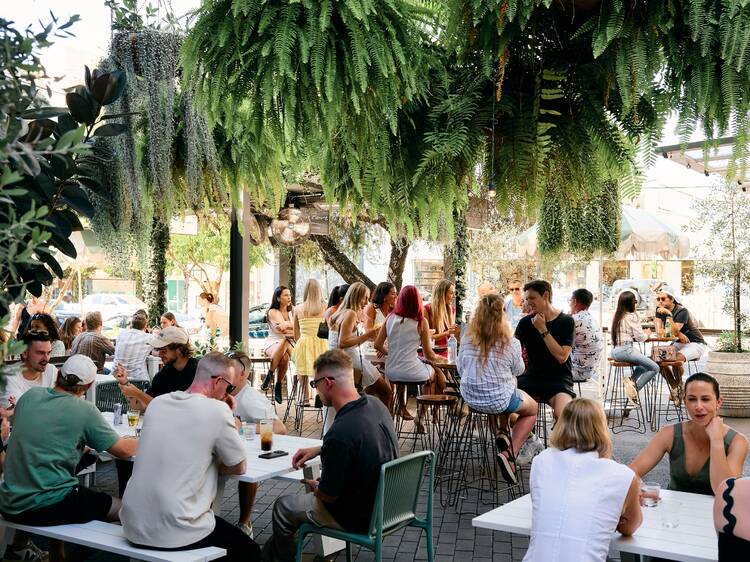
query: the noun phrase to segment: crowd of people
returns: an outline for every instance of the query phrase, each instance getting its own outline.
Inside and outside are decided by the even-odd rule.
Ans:
[[[612,533],[633,534],[642,523],[640,482],[666,455],[669,459],[669,489],[716,496],[715,518],[721,553],[732,553],[747,547],[750,534],[746,509],[750,487],[742,477],[748,438],[727,426],[717,414],[722,400],[717,380],[700,371],[684,380],[680,364],[700,357],[706,347],[702,334],[674,291],[661,286],[655,315],[656,332],[669,322],[675,334],[676,365],[668,372],[639,350],[637,343],[649,339],[637,313],[634,293],[620,294],[610,330],[612,345],[610,358],[633,364],[632,377],[623,377],[626,396],[637,405],[644,386],[662,371],[677,407],[684,400],[688,420],[661,428],[629,466],[617,463],[601,403],[577,395],[574,384],[600,376],[605,340],[589,310],[594,296],[584,288],[571,293],[569,314],[553,306],[551,284],[542,280],[508,282],[506,298],[485,283],[465,328],[456,317],[454,284],[445,279],[437,283],[427,306],[416,286],[379,283],[372,292],[361,282],[334,287],[326,305],[320,283],[311,278],[297,307],[287,286],[276,287],[268,314],[269,334],[263,349],[270,365],[259,390],[251,385],[252,361],[243,351],[211,352],[197,359],[188,334],[169,313],[161,317],[159,333],[149,333],[146,311],[138,311],[114,344],[101,333],[101,314],[93,312],[60,328],[48,314],[30,315],[19,334],[26,345],[19,374],[8,378],[0,411],[3,442],[0,512],[7,520],[33,525],[50,525],[98,520],[121,522],[126,538],[137,546],[171,551],[217,545],[227,550],[226,560],[293,560],[298,528],[306,522],[363,534],[368,529],[381,465],[400,454],[393,418],[411,419],[422,432],[421,415],[409,412],[406,385],[416,385],[423,394],[441,394],[447,386],[443,364],[450,339],[460,341],[455,367],[460,377],[460,395],[467,408],[489,417],[500,472],[509,485],[517,482],[529,448],[543,448],[534,432],[539,403],[550,405],[555,421],[549,447],[534,457],[529,479],[533,510],[531,541],[524,560],[605,560]],[[219,475],[243,475],[247,469],[246,449],[238,431],[244,424],[271,418],[277,435],[287,431],[264,391],[280,404],[290,364],[300,381],[297,399],[306,408],[313,399],[326,411],[322,446],[299,450],[290,461],[296,470],[319,455],[322,478],[305,482],[312,493],[280,496],[273,506],[273,534],[262,550],[253,539],[252,512],[259,485],[239,481],[239,520],[235,526],[211,511]],[[91,402],[80,400],[95,382],[107,355],[114,355],[112,373],[130,407],[146,413],[140,438],[120,437]],[[119,498],[81,486],[76,476],[94,453],[106,451],[116,459]],[[19,532],[9,552],[29,560],[41,554],[26,535]],[[149,380],[145,359],[155,353],[163,365],[145,388],[136,383]],[[64,560],[62,544],[50,541],[50,559]],[[71,354],[58,371],[49,360],[67,351]]]

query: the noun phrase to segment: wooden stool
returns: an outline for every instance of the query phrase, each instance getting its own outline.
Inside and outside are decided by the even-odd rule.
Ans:
[[[653,390],[651,424],[652,431],[658,431],[660,426],[662,415],[665,422],[678,421],[683,421],[684,417],[682,407],[682,396],[681,381],[674,381],[669,368],[684,365],[682,361],[676,360],[674,361],[664,361],[658,362],[661,375],[658,380],[653,386]],[[668,390],[668,396],[664,397],[664,390],[665,382]],[[670,417],[670,410],[674,412],[674,417]],[[677,382],[677,386],[673,386],[673,382]]]
[[[450,410],[458,404],[458,400],[455,396],[444,394],[438,395],[423,395],[417,396],[418,414],[418,420],[421,412],[427,434],[422,437],[426,437],[427,448],[435,452],[436,456],[436,462],[439,464],[443,439],[446,432],[446,426],[449,420]]]
[[[640,400],[636,403],[632,402],[625,393],[624,380],[626,376],[632,378],[636,364],[624,361],[620,361],[610,358],[607,380],[607,392],[604,397],[604,404],[608,419],[608,425],[614,434],[630,431],[645,433],[647,420]],[[630,411],[634,411],[636,415],[632,418],[628,416]],[[619,423],[615,423],[620,411]],[[629,369],[630,375],[625,371]]]

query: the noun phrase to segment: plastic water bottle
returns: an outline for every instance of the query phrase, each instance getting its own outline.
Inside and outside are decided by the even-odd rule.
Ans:
[[[456,363],[457,357],[457,351],[458,343],[454,335],[452,333],[448,340],[447,344],[448,362],[451,363]]]
[[[122,425],[122,406],[119,402],[113,405],[113,425]]]

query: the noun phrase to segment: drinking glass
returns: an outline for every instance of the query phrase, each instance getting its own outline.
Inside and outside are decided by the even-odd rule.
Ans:
[[[660,484],[653,482],[641,482],[640,489],[642,500],[642,505],[645,507],[653,507],[657,506],[660,500]]]
[[[131,429],[134,436],[137,435],[136,428],[139,422],[140,418],[140,410],[128,410],[127,415],[128,425]]]
[[[242,422],[243,432],[243,436],[246,441],[254,441],[256,434],[256,425],[251,422]]]
[[[264,419],[260,421],[260,433],[261,451],[271,451],[273,446],[273,419]]]
[[[659,509],[662,527],[672,529],[678,527],[680,523],[680,511],[682,507],[682,502],[670,499],[662,501]]]

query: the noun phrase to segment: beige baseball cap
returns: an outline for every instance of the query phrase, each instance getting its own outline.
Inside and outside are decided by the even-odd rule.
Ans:
[[[151,341],[149,342],[151,346],[157,349],[164,347],[171,344],[187,344],[189,341],[189,337],[186,331],[182,328],[174,326],[169,326],[161,331],[159,335],[152,337]]]
[[[65,377],[75,375],[80,381],[81,385],[89,384],[95,382],[97,373],[97,368],[92,359],[87,356],[81,354],[77,354],[71,356],[65,361],[60,370],[61,374]]]

